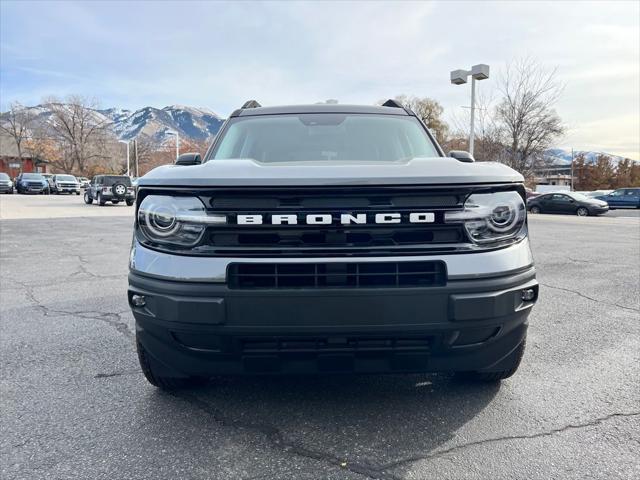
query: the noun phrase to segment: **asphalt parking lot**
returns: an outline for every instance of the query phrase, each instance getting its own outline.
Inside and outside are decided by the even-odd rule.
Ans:
[[[139,370],[134,348],[134,323],[126,302],[126,276],[133,207],[84,205],[80,197],[21,197],[0,197],[0,478],[5,479],[127,478],[132,479],[334,479],[639,478],[640,474],[640,219],[637,211],[615,211],[604,217],[530,216],[530,230],[541,290],[539,303],[531,315],[527,351],[518,374],[498,386],[459,383],[445,375],[275,378],[217,378],[198,390],[168,394],[149,386]]]

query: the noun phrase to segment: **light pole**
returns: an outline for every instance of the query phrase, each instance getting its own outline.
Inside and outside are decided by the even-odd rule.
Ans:
[[[127,176],[130,176],[130,169],[129,162],[130,164],[129,147],[129,141],[119,140],[119,143],[123,143],[126,144],[126,155],[127,173],[126,171]]]
[[[571,154],[571,178],[570,191],[574,191],[574,150],[572,147]]]
[[[170,130],[166,130],[165,134],[170,135],[175,135],[176,137],[176,160],[178,159],[179,155],[179,136],[178,132]]]
[[[475,106],[475,80],[483,80],[489,78],[490,67],[484,63],[472,66],[471,70],[455,70],[450,72],[450,80],[452,84],[459,85],[465,84],[469,75],[472,77],[471,94],[471,119],[469,145],[469,152],[472,156],[474,152],[474,128]]]
[[[134,139],[134,148],[135,168],[135,173],[137,179],[139,176],[139,171],[138,154],[137,139]]]

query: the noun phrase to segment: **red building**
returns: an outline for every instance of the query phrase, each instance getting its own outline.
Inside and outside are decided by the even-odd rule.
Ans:
[[[13,138],[7,135],[0,134],[0,171],[8,174],[12,179],[20,173],[20,162],[17,151],[17,147]],[[47,173],[48,162],[45,160],[32,158],[27,152],[22,152],[22,159],[23,172],[28,172]]]

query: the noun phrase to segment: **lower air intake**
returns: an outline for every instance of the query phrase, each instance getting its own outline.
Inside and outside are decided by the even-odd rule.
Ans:
[[[260,263],[230,264],[228,272],[228,284],[231,289],[282,289],[311,288],[395,288],[444,286],[446,282],[446,265],[440,261],[424,261],[422,262],[348,262],[326,263]]]

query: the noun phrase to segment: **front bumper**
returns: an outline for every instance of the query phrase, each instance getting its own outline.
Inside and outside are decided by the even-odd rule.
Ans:
[[[42,193],[47,191],[48,187],[44,187],[44,186],[40,187],[32,186],[21,186],[16,189],[21,193]]]
[[[1,193],[12,192],[13,190],[13,186],[11,185],[4,185],[0,184],[0,191]]]
[[[608,206],[599,206],[591,207],[590,209],[590,213],[598,215],[601,214],[607,213],[610,209],[611,208],[607,205]]]
[[[55,187],[55,190],[60,193],[75,193],[79,194],[81,190],[79,186],[77,187],[62,187],[59,186]]]
[[[156,370],[170,377],[198,375],[257,373],[267,374],[373,372],[418,372],[436,371],[499,370],[501,362],[522,342],[527,330],[527,317],[537,298],[537,285],[534,268],[530,266],[516,273],[486,278],[449,280],[444,287],[410,288],[234,290],[225,284],[164,280],[130,272],[128,296],[136,322],[137,337],[147,352]],[[143,308],[131,305],[132,295],[143,295],[147,303]],[[522,301],[522,289],[533,289],[536,296],[530,301]]]
[[[110,200],[117,200],[121,201],[126,200],[135,200],[135,193],[131,192],[127,192],[126,194],[122,195],[118,195],[110,191],[104,192],[106,191],[101,191],[99,192],[102,198]]]

